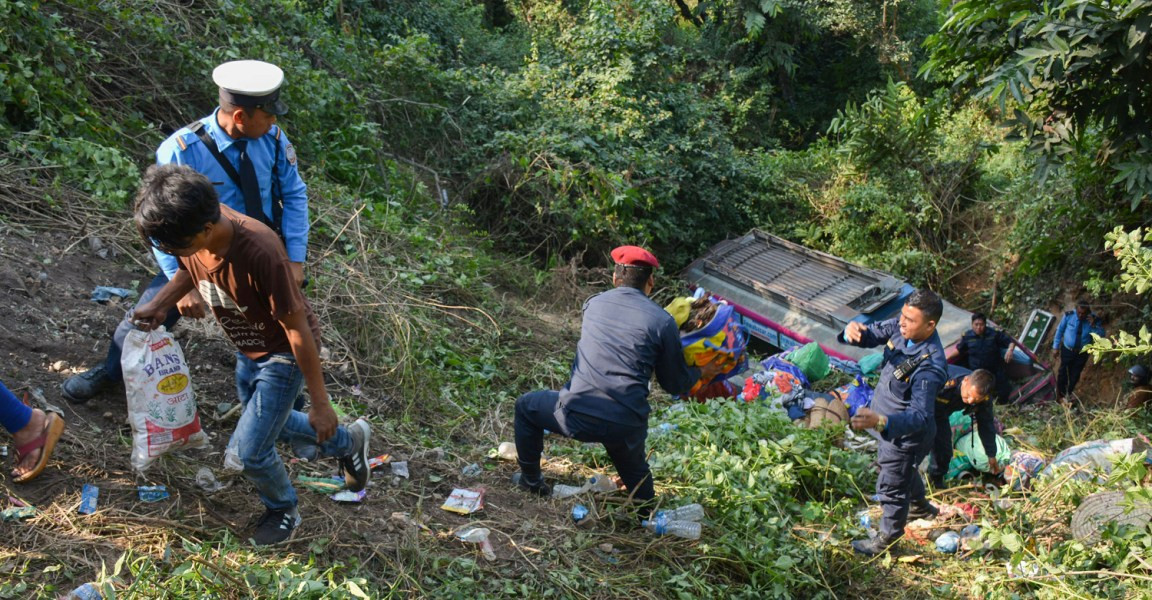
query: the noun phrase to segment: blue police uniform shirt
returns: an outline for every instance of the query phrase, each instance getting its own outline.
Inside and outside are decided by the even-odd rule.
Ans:
[[[876,387],[871,405],[872,410],[887,417],[888,422],[882,436],[885,440],[894,442],[911,435],[910,443],[918,443],[923,432],[935,430],[934,411],[938,393],[946,378],[947,364],[939,335],[934,331],[930,337],[918,343],[904,338],[899,331],[899,318],[871,324],[862,332],[860,343],[851,343],[846,340],[842,330],[836,339],[841,343],[867,348],[885,345],[883,367]],[[905,382],[894,377],[894,370],[906,360],[926,353],[928,357],[921,361]]]
[[[686,364],[681,347],[679,332],[674,319],[640,290],[622,286],[594,295],[584,303],[581,338],[578,343],[570,380],[559,393],[559,401],[567,410],[626,425],[645,426],[651,409],[648,402],[649,386],[653,373],[662,388],[672,395],[686,393],[699,378],[699,370]]]
[[[1099,336],[1106,335],[1103,327],[1096,325],[1091,325],[1085,320],[1081,329],[1081,320],[1075,311],[1067,311],[1059,323],[1053,342],[1053,349],[1058,349],[1062,346],[1070,350],[1079,351],[1086,345],[1092,342],[1091,334],[1095,333]],[[1089,313],[1094,322],[1098,323],[1098,317],[1093,313]],[[1080,335],[1077,341],[1077,333],[1079,329]]]
[[[307,190],[297,168],[295,152],[287,137],[276,124],[259,139],[249,139],[247,149],[258,179],[263,209],[270,222],[272,213],[272,162],[276,153],[276,144],[280,144],[278,172],[283,203],[281,227],[289,260],[293,262],[305,262],[309,229]],[[243,192],[230,178],[198,136],[184,127],[177,131],[159,146],[156,153],[157,164],[179,164],[189,166],[208,177],[213,183],[222,204],[242,213],[247,213]],[[234,141],[217,123],[217,110],[199,121],[215,141],[221,154],[239,170],[239,149],[234,145]],[[170,278],[176,273],[178,266],[177,258],[154,249],[153,253],[164,272]]]

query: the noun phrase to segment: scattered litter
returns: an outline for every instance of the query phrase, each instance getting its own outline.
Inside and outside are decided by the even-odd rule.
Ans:
[[[18,507],[11,507],[0,512],[0,520],[7,522],[17,521],[29,518],[35,515],[37,511],[33,506],[20,506]]]
[[[482,554],[486,560],[491,561],[496,559],[493,547],[489,538],[490,530],[486,528],[470,527],[466,527],[456,532],[457,538],[464,542],[480,544]]]
[[[373,470],[385,464],[388,464],[391,460],[391,456],[388,454],[384,454],[377,456],[368,459],[369,468]]]
[[[497,450],[497,456],[502,459],[507,460],[518,460],[518,455],[515,444],[512,442],[501,442]]]
[[[590,510],[585,506],[581,504],[578,504],[572,507],[571,516],[575,523],[579,523],[586,518]]]
[[[113,296],[119,299],[131,299],[136,297],[136,292],[128,289],[108,286],[96,286],[91,293],[91,301],[103,304],[109,302]]]
[[[871,516],[869,510],[865,509],[858,512],[857,517],[859,524],[866,529],[872,526],[872,521]]]
[[[1036,562],[1024,560],[1014,566],[1010,560],[1006,564],[1006,569],[1010,578],[1020,578],[1033,577],[1039,575],[1041,571],[1040,565]]]
[[[394,475],[405,478],[409,478],[408,461],[399,461],[391,463],[391,470]]]
[[[68,361],[62,360],[58,360],[53,362],[51,366],[51,370],[57,372],[62,372],[70,366]]]
[[[614,492],[619,489],[614,480],[609,476],[602,474],[597,474],[588,478],[582,486],[573,486],[562,484],[558,484],[553,487],[552,497],[562,499],[589,491],[600,493],[605,493]]]
[[[296,479],[300,486],[313,491],[324,493],[334,493],[343,490],[345,486],[344,478],[335,476],[331,477],[311,477],[302,475],[298,475]]]
[[[366,496],[366,490],[363,489],[357,492],[353,492],[349,490],[340,491],[330,496],[334,501],[342,503],[362,503]]]
[[[77,513],[86,515],[93,514],[96,510],[99,493],[99,488],[91,484],[85,484],[82,488],[81,501]]]
[[[217,403],[216,410],[217,414],[222,415],[226,414],[234,407],[234,403],[229,402],[226,401]]]
[[[0,458],[5,458],[9,456],[8,447],[5,445],[0,445]]]
[[[948,531],[939,536],[935,542],[937,550],[944,553],[955,553],[959,547],[960,541],[960,535],[953,531]]]
[[[562,499],[577,495],[587,490],[587,486],[573,486],[562,484],[555,484],[552,489],[552,497],[556,499]]]
[[[463,476],[468,477],[474,477],[480,475],[483,471],[482,467],[477,463],[473,463],[464,467],[463,467],[461,472]]]
[[[206,467],[201,467],[196,474],[196,484],[204,491],[208,493],[213,493],[227,488],[229,484],[221,483],[215,476],[210,468]]]
[[[158,502],[166,499],[171,496],[164,485],[157,485],[153,486],[137,486],[139,500],[145,502]]]
[[[62,600],[102,600],[102,597],[95,583],[86,583],[74,589],[66,596],[62,597]]]
[[[470,514],[482,510],[484,505],[484,501],[485,489],[480,489],[455,488],[451,493],[441,508],[447,511],[462,514]]]

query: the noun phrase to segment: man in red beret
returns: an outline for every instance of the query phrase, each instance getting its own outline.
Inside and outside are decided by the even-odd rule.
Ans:
[[[714,377],[717,369],[706,364],[702,370],[687,365],[683,356],[678,329],[672,317],[648,297],[655,285],[654,271],[660,264],[651,252],[636,246],[621,246],[610,253],[614,260],[613,289],[594,295],[583,306],[582,331],[572,366],[570,380],[560,391],[546,390],[527,393],[517,400],[515,411],[515,436],[520,471],[512,479],[519,488],[543,496],[551,495],[551,487],[543,480],[540,463],[545,429],[585,442],[601,442],[631,495],[642,504],[642,513],[651,510],[646,503],[654,498],[654,485],[645,450],[650,406],[648,400],[649,384],[654,372],[660,387],[674,395],[686,392],[703,376]]]

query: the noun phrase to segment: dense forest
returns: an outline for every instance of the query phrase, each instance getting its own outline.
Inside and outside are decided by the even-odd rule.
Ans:
[[[278,121],[294,142],[313,211],[309,296],[324,324],[332,365],[350,390],[344,410],[370,412],[386,424],[388,447],[438,448],[469,458],[510,437],[511,402],[522,392],[564,383],[576,334],[537,313],[573,320],[585,296],[603,287],[609,249],[624,243],[650,247],[664,264],[658,297],[679,293],[676,272],[714,243],[756,228],[926,286],[1015,330],[1035,307],[1061,312],[1085,294],[1107,314],[1109,337],[1095,347],[1104,364],[1131,364],[1151,352],[1149,195],[1152,191],[1152,2],[1088,0],[266,0],[0,0],[0,226],[63,230],[78,241],[96,231],[150,269],[129,218],[134,190],[163,138],[216,106],[212,67],[226,60],[256,58],[282,67],[289,113]],[[652,440],[653,463],[667,495],[703,501],[714,518],[699,545],[657,544],[626,528],[599,537],[554,518],[534,531],[517,530],[515,516],[492,517],[512,541],[507,561],[483,563],[450,540],[412,535],[374,553],[316,538],[271,554],[242,549],[231,534],[179,531],[168,550],[103,549],[106,573],[78,572],[16,543],[5,544],[0,597],[52,596],[67,584],[99,579],[125,597],[929,597],[1145,597],[1152,576],[1149,532],[1128,532],[1093,548],[1044,528],[1099,485],[1080,482],[1040,489],[1028,500],[984,514],[985,544],[965,557],[863,562],[844,550],[854,515],[876,479],[863,455],[833,447],[827,430],[799,431],[764,407],[716,403],[671,415],[682,435]],[[1101,408],[1091,419],[1054,408],[1012,415],[1032,446],[1052,453],[1079,441],[1147,432],[1149,420]],[[1114,470],[1105,488],[1138,490],[1149,482],[1145,466],[1135,461]],[[594,450],[574,443],[553,451],[574,464],[603,463]],[[1040,565],[1030,578],[1009,576],[1020,563]],[[26,376],[8,363],[0,371],[9,383]],[[620,556],[591,554],[606,543],[625,550]]]

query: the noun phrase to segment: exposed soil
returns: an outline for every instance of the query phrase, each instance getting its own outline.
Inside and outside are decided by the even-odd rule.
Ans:
[[[0,223],[0,341],[5,351],[0,377],[19,396],[40,397],[61,411],[68,426],[45,473],[33,482],[15,486],[10,478],[11,457],[0,478],[5,494],[37,507],[40,513],[28,521],[0,523],[0,536],[9,541],[10,556],[44,560],[44,566],[64,561],[72,567],[51,577],[61,584],[91,580],[100,572],[101,562],[111,566],[125,549],[161,556],[179,546],[178,536],[207,540],[229,530],[244,540],[263,509],[253,488],[239,476],[228,476],[222,467],[222,451],[235,420],[218,421],[217,403],[236,401],[233,379],[234,353],[230,345],[210,323],[182,321],[174,331],[192,368],[202,422],[210,437],[210,447],[169,454],[152,466],[144,481],[130,467],[131,435],[123,389],[119,386],[84,404],[71,404],[60,395],[60,384],[69,376],[102,362],[110,333],[132,302],[99,304],[89,299],[96,285],[140,289],[152,278],[146,257],[98,256],[83,235],[57,230],[32,230],[18,224]],[[355,556],[364,564],[410,546],[432,544],[451,554],[478,553],[476,546],[465,546],[450,535],[457,527],[480,520],[493,531],[492,541],[499,560],[526,560],[542,537],[571,527],[566,508],[515,491],[508,482],[515,464],[485,457],[486,448],[445,450],[407,447],[390,433],[387,419],[372,414],[373,419],[372,453],[409,461],[410,479],[392,477],[389,465],[378,469],[363,505],[339,505],[324,494],[298,488],[304,522],[295,539],[274,552],[305,552],[321,540],[329,558],[346,561]],[[482,513],[465,517],[438,509],[454,487],[487,488],[486,507]],[[289,475],[330,476],[338,471],[334,459],[312,463],[290,461]],[[100,487],[98,513],[88,516],[76,514],[82,486],[88,482]],[[196,486],[195,472],[208,466],[229,488],[211,495]],[[166,484],[172,498],[146,504],[137,498],[137,484]],[[545,327],[558,335],[574,336],[567,318],[557,317]],[[431,528],[425,533],[392,513],[406,513]],[[485,467],[480,475],[466,478],[460,470],[473,462]],[[512,437],[509,422],[492,424],[493,435]],[[571,465],[554,463],[553,474],[569,474]],[[13,575],[11,563],[0,569],[0,581]],[[362,397],[367,407],[381,404]],[[292,451],[281,448],[286,461]]]

